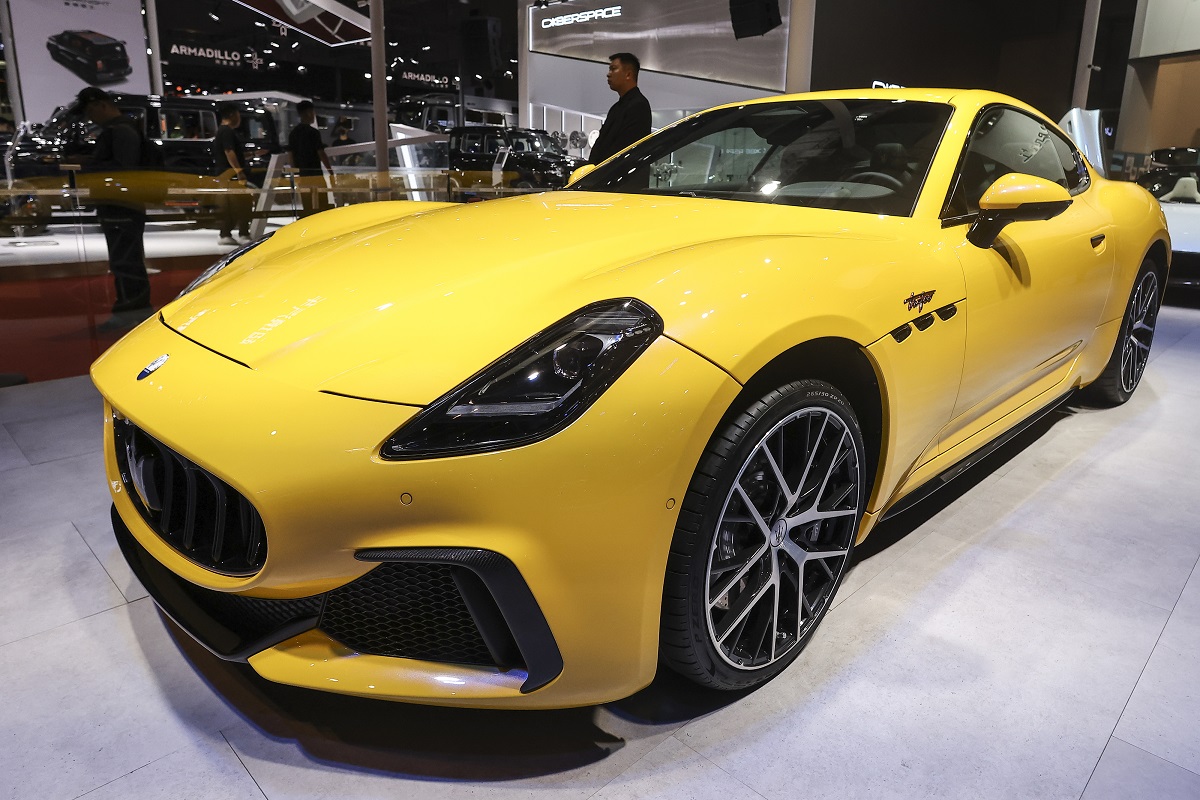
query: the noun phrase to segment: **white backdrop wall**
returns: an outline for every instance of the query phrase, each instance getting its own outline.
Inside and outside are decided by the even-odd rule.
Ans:
[[[1131,46],[1130,59],[1136,59],[1200,51],[1200,3],[1195,0],[1140,0]]]
[[[557,106],[597,115],[604,115],[619,96],[606,86],[607,63],[595,63],[537,53],[524,53],[525,61],[521,73],[528,76],[528,98],[520,110],[523,120],[531,103]],[[678,119],[680,110],[698,110],[723,103],[768,96],[774,92],[671,75],[641,71],[639,87],[648,99],[655,114],[653,123],[656,128]]]

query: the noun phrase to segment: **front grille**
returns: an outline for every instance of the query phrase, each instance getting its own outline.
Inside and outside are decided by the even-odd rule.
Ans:
[[[350,584],[329,593],[319,626],[326,634],[361,653],[435,661],[495,666],[495,661],[489,651],[454,579],[452,571],[460,568],[445,564],[425,563],[385,563]]]
[[[266,561],[267,543],[262,519],[250,501],[216,476],[174,451],[119,415],[114,414],[113,425],[117,464],[127,493],[142,518],[164,540],[184,556],[210,570],[232,576],[254,575]]]

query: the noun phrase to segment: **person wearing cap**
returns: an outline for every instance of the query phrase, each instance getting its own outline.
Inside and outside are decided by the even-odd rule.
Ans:
[[[332,178],[333,172],[320,131],[315,127],[316,115],[314,104],[308,100],[302,100],[296,106],[300,121],[291,130],[288,140],[288,147],[293,165],[299,173],[299,185],[304,217],[327,208],[326,185],[322,168],[329,171]]]
[[[116,299],[112,307],[113,317],[97,326],[100,331],[118,330],[135,324],[154,313],[150,303],[150,284],[144,258],[143,239],[146,221],[145,207],[132,201],[121,205],[98,202],[95,206],[97,218],[106,240],[110,269],[114,279]],[[80,91],[70,111],[86,118],[100,127],[93,154],[83,167],[86,172],[121,172],[139,169],[144,163],[144,137],[134,120],[121,113],[109,94],[101,89],[89,86]]]

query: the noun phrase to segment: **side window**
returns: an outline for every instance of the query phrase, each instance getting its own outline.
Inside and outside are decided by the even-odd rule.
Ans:
[[[215,131],[210,130],[214,127],[215,115],[211,112],[206,112],[199,109],[191,110],[163,109],[161,113],[163,120],[164,138],[175,140],[191,140],[209,138],[215,135]],[[210,117],[206,126],[204,116]],[[206,127],[210,129],[206,137]]]
[[[1016,172],[1033,175],[1057,183],[1075,195],[1087,188],[1088,175],[1081,156],[1071,144],[1039,120],[1023,112],[1009,108],[997,107],[986,111],[973,130],[950,198],[943,213],[946,218],[977,213],[979,199],[995,180],[1009,173]]]
[[[485,151],[488,154],[495,154],[501,147],[506,146],[503,137],[497,134],[488,134],[486,138]]]
[[[463,152],[476,154],[482,152],[482,135],[478,133],[467,133],[464,138]]]

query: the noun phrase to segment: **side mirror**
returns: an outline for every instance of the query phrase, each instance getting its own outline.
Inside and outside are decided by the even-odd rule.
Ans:
[[[1003,228],[1012,222],[1049,220],[1065,211],[1073,201],[1070,194],[1064,187],[1045,179],[1023,173],[1010,173],[1001,177],[986,190],[980,200],[978,216],[969,229],[966,239],[974,245],[983,249],[991,248]]]
[[[572,172],[566,185],[569,186],[573,184],[591,172],[596,168],[596,165],[589,163],[577,168]]]

